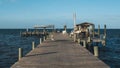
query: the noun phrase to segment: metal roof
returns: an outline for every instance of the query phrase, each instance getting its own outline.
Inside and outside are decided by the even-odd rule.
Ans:
[[[38,26],[40,25],[35,25],[34,28],[53,28],[55,26],[53,25],[44,25]]]

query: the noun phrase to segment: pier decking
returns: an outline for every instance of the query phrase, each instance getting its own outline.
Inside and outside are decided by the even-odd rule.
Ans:
[[[72,41],[73,40],[66,35],[64,35],[60,33],[56,33],[54,36],[54,39],[56,40],[52,40],[48,39],[41,44],[36,47],[35,49],[30,52],[24,57],[19,61],[14,64],[11,68],[111,68],[108,66],[103,62],[96,57],[92,54],[86,49],[80,45]]]

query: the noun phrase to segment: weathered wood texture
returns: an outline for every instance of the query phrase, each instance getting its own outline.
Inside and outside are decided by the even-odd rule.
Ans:
[[[103,62],[96,57],[94,56],[87,50],[83,47],[78,44],[73,42],[67,35],[63,35],[59,33],[60,34],[55,34],[54,36],[55,40],[53,41],[49,39],[45,41],[44,42],[29,53],[19,61],[14,64],[11,68],[109,68],[109,66],[108,66]]]

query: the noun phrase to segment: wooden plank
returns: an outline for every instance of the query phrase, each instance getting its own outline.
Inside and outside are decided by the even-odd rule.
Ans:
[[[29,53],[19,61],[14,64],[11,68],[111,68],[108,66],[103,62],[96,57],[94,56],[87,50],[83,47],[78,44],[73,42],[67,35],[58,34],[54,34],[54,36],[55,40],[53,41],[49,39],[44,42],[40,45],[36,46],[38,47],[36,48]]]

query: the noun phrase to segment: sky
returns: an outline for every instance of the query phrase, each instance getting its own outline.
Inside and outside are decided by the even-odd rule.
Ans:
[[[56,26],[56,28],[63,28],[64,25],[67,25],[68,28],[73,28],[73,13],[76,13],[76,23],[78,24],[84,22],[88,22],[93,23],[96,25],[96,29],[99,24],[100,25],[102,29],[105,23],[107,26],[107,28],[118,29],[120,28],[120,0],[0,0],[0,28],[33,28],[34,25],[47,25],[52,24]]]

